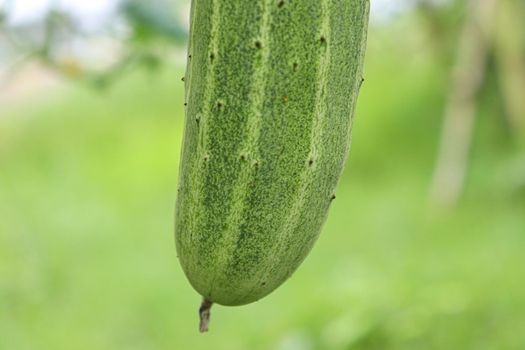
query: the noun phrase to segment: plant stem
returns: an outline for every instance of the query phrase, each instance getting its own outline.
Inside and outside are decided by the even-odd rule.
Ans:
[[[205,298],[204,297],[201,305],[199,309],[199,314],[200,320],[199,329],[201,333],[207,332],[210,320],[210,310],[213,304],[214,303],[210,301]]]

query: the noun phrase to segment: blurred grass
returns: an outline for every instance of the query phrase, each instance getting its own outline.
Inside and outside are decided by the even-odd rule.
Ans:
[[[101,93],[72,86],[67,91],[38,97],[1,112],[0,129],[0,349],[431,349],[522,349],[525,343],[525,281],[525,203],[523,193],[516,193],[502,174],[507,160],[519,155],[505,139],[502,128],[484,112],[477,134],[467,192],[458,209],[449,213],[433,213],[427,206],[427,189],[434,159],[446,86],[447,68],[422,50],[416,55],[394,41],[383,43],[379,35],[371,37],[366,68],[366,80],[357,111],[351,155],[322,237],[299,271],[276,292],[255,304],[236,308],[214,307],[210,334],[197,334],[197,309],[200,299],[186,281],[176,259],[173,236],[173,216],[183,116],[182,68],[171,68],[154,77],[138,73],[118,83],[111,91]]]

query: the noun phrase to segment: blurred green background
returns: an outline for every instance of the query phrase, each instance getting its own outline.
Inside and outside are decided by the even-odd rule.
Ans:
[[[95,78],[69,57],[64,66],[37,53],[10,73],[12,51],[0,51],[0,66],[14,76],[0,84],[0,349],[284,349],[525,349],[525,167],[523,87],[525,61],[522,1],[500,1],[510,7],[497,10],[499,20],[484,27],[465,2],[420,2],[383,12],[376,7],[369,35],[364,84],[356,113],[351,154],[327,222],[316,246],[295,275],[275,292],[255,304],[232,308],[213,306],[210,332],[202,336],[197,332],[199,296],[187,282],[175,256],[173,226],[183,114],[184,31],[184,19],[167,32],[157,23],[171,23],[153,13],[155,26],[143,26],[132,16],[122,41],[127,49],[119,58],[143,62],[127,68],[125,74],[104,71]],[[447,155],[440,152],[444,143],[456,145],[460,154],[463,140],[469,150],[461,165],[465,168],[459,190],[450,196],[439,196],[451,189],[439,177],[439,164],[447,164]],[[468,107],[458,114],[450,113],[459,102],[475,106],[469,132],[447,134],[446,118],[468,118]],[[470,96],[456,86],[469,80],[468,68],[483,77]],[[186,16],[187,3],[169,4],[179,19]],[[472,52],[463,47],[478,40],[484,50]],[[6,24],[0,33],[0,42],[17,26]],[[493,28],[484,36],[469,28]],[[444,175],[463,171],[445,165]],[[474,59],[485,58],[476,66]]]

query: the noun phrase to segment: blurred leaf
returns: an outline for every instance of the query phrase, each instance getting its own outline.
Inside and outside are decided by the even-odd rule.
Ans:
[[[171,7],[167,2],[159,0],[146,2],[138,0],[128,0],[123,3],[122,10],[124,14],[132,26],[133,30],[133,39],[142,42],[153,40],[157,38],[164,38],[178,43],[182,43],[186,40],[187,32],[180,23],[179,19],[174,15]]]

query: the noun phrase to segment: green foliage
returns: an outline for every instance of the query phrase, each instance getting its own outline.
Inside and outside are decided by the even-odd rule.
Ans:
[[[86,33],[76,19],[59,8],[52,7],[42,19],[29,24],[14,26],[8,24],[7,19],[11,13],[0,6],[0,37],[4,40],[0,43],[1,59],[6,65],[9,75],[14,75],[23,68],[24,64],[37,61],[67,79],[85,84],[92,88],[103,89],[118,80],[133,68],[142,68],[150,71],[155,70],[173,55],[173,51],[184,46],[187,38],[187,30],[181,23],[181,18],[178,14],[177,2],[166,0],[143,1],[133,0],[126,0],[121,2],[116,15],[116,22],[121,21],[122,27],[129,29],[129,34],[121,34],[115,38],[116,29],[110,25],[98,29],[100,33],[95,34],[112,40],[117,39],[121,47],[115,54],[113,63],[100,67],[77,56],[64,56],[64,48],[77,45],[83,40],[92,39],[94,34]],[[84,46],[84,54],[88,52]]]
[[[146,2],[138,0],[127,0],[122,5],[122,11],[131,25],[133,32],[132,39],[141,42],[145,42],[164,38],[179,44],[185,43],[187,36],[187,32],[185,28],[181,26],[179,19],[175,16],[169,2],[159,0]]]

